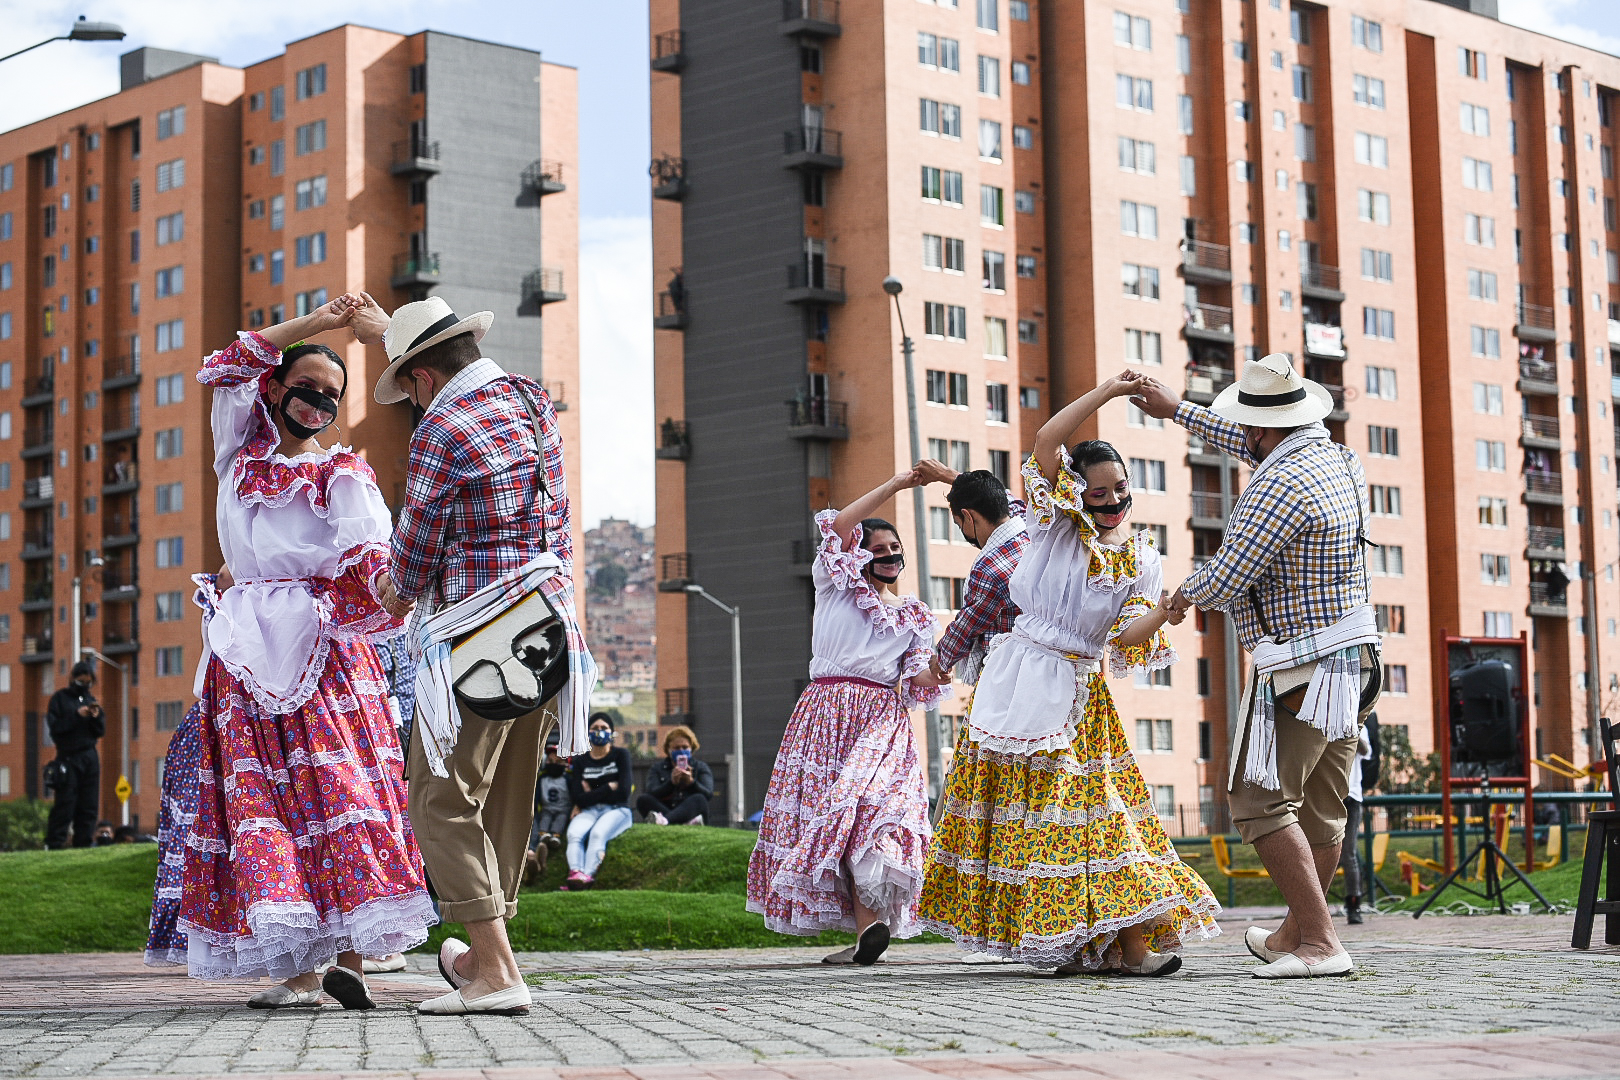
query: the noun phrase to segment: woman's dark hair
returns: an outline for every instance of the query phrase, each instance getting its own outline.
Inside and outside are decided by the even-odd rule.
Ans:
[[[862,538],[861,545],[864,549],[869,550],[874,534],[881,531],[886,531],[894,533],[898,540],[899,536],[897,528],[887,520],[876,517],[861,520]]]
[[[609,726],[610,730],[617,730],[612,715],[606,712],[596,712],[589,715],[588,726],[599,720],[605,722]]]
[[[272,377],[284,385],[293,367],[297,361],[308,355],[319,354],[336,364],[343,373],[343,384],[339,396],[340,401],[346,392],[348,375],[346,365],[341,357],[331,349],[321,344],[305,342],[295,346],[283,353],[281,361],[273,371]]]
[[[1083,478],[1090,467],[1107,462],[1118,463],[1123,470],[1125,463],[1111,443],[1101,440],[1086,440],[1076,443],[1070,450],[1071,464],[1074,471]]]
[[[994,474],[986,470],[974,470],[959,474],[947,492],[947,502],[952,512],[959,513],[970,510],[977,512],[990,523],[999,523],[1009,515],[1009,504],[1006,488]]]

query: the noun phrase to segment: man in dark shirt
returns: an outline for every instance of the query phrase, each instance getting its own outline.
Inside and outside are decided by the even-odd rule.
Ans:
[[[46,843],[48,849],[66,848],[70,823],[75,847],[91,847],[99,814],[100,770],[96,744],[105,732],[104,712],[92,693],[95,680],[94,667],[88,660],[74,664],[70,683],[52,696],[47,709],[47,725],[57,751],[56,760],[62,767],[55,785],[55,801],[48,820]]]

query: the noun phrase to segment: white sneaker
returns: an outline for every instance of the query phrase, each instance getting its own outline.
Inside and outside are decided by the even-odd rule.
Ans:
[[[647,821],[652,824],[663,826],[670,824],[667,818],[663,813],[654,811],[647,816]]]
[[[374,974],[396,972],[406,970],[407,962],[402,954],[396,953],[381,959],[363,958],[363,974]]]
[[[692,825],[701,826],[705,825],[704,815],[698,815],[685,824]]]

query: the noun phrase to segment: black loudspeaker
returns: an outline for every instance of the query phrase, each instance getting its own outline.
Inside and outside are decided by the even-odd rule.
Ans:
[[[1458,770],[1463,775],[1469,775],[1481,768],[1492,775],[1523,775],[1521,729],[1522,719],[1519,714],[1519,687],[1514,667],[1501,659],[1488,659],[1471,663],[1452,672],[1450,676],[1450,721],[1453,763],[1457,765],[1474,767]]]

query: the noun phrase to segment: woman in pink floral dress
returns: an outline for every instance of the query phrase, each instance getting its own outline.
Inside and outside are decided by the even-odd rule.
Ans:
[[[421,943],[436,920],[406,813],[403,758],[387,701],[388,685],[371,640],[401,628],[377,600],[388,559],[391,518],[367,462],[343,447],[323,448],[314,437],[335,420],[348,380],[337,354],[300,339],[346,325],[359,299],[344,295],[308,315],[250,334],[205,361],[197,379],[214,388],[212,422],[219,487],[216,522],[225,563],[204,629],[205,647],[196,690],[207,716],[198,771],[205,781],[186,842],[180,927],[188,936],[188,967],[194,978],[270,977],[284,981],[253,996],[252,1008],[312,1007],[324,989],[348,1008],[371,1008],[360,957],[388,955]],[[323,981],[314,972],[335,958]]]
[[[840,511],[826,510],[815,516],[823,538],[812,569],[816,596],[809,684],[789,721],[767,790],[758,841],[749,862],[747,909],[762,914],[768,929],[808,937],[832,928],[856,931],[858,944],[824,958],[825,962],[871,964],[885,951],[891,936],[910,937],[920,933],[916,909],[930,832],[926,787],[909,712],[946,694],[929,670],[936,621],[930,607],[913,596],[900,596],[896,585],[904,564],[901,542],[893,524],[869,516],[898,491],[918,486],[923,480],[914,472],[898,475]]]

